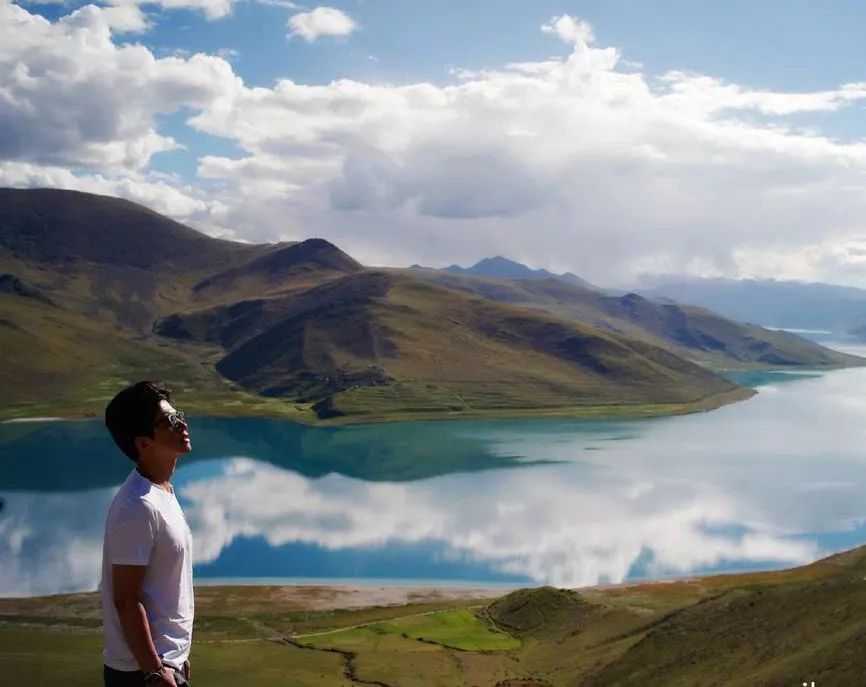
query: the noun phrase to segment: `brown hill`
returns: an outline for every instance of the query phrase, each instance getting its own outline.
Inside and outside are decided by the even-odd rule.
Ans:
[[[546,311],[552,314],[612,332],[647,341],[708,365],[721,368],[802,366],[827,367],[864,364],[860,359],[834,351],[791,333],[766,329],[755,325],[739,323],[700,307],[646,298],[636,294],[614,296],[554,279],[510,280],[464,276],[436,270],[411,270],[412,275],[425,281],[479,296],[493,301],[509,303]]]
[[[211,238],[135,203],[121,199],[78,192],[49,189],[0,189],[0,271],[15,275],[70,312],[142,335],[149,333],[154,318],[188,306],[190,286],[205,276],[251,258],[267,248]]]
[[[256,392],[318,402],[319,415],[376,414],[397,403],[403,411],[471,411],[475,410],[694,403],[708,396],[736,392],[737,386],[703,368],[642,341],[630,340],[535,311],[490,302],[423,283],[400,275],[365,270],[324,284],[301,293],[253,300],[170,317],[156,324],[157,334],[220,344],[229,351],[216,367],[225,376]]]
[[[242,257],[250,257],[259,251],[258,247],[209,237],[133,202],[118,198],[57,189],[5,189],[0,189],[0,246],[22,260],[30,262],[72,264],[83,262],[147,269],[219,269]]]
[[[10,390],[5,415],[98,412],[111,392],[133,378],[164,377],[195,393],[195,400],[210,412],[282,414],[301,419],[342,416],[376,419],[464,415],[659,414],[711,407],[751,393],[688,361],[742,360],[750,364],[816,364],[817,352],[806,355],[798,338],[771,338],[704,313],[688,312],[684,322],[676,311],[641,299],[614,303],[601,294],[553,280],[503,283],[449,276],[455,282],[426,283],[426,270],[400,272],[367,269],[324,239],[256,246],[213,239],[129,201],[68,191],[1,189],[0,194],[0,272],[9,276],[0,295],[0,320],[4,329],[4,355],[0,361],[0,375]],[[819,364],[853,364],[818,347],[825,357]]]

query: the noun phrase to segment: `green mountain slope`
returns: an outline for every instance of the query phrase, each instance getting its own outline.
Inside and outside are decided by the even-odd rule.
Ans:
[[[209,237],[144,207],[123,199],[58,189],[18,189],[0,188],[0,244],[22,260],[60,264],[88,262],[129,267],[166,270],[173,268],[214,270],[222,268],[240,257],[250,257],[258,252],[258,247]]]
[[[405,411],[468,411],[498,408],[527,409],[565,407],[695,403],[712,395],[738,393],[737,386],[695,364],[642,341],[630,340],[535,311],[490,302],[422,283],[407,277],[368,270],[331,281],[300,294],[245,302],[157,322],[157,333],[220,343],[230,351],[216,366],[223,375],[261,394],[287,396],[316,403],[320,416],[378,414],[391,405]]]
[[[558,316],[631,337],[638,338],[669,349],[681,355],[713,367],[731,368],[800,366],[828,367],[863,364],[855,357],[839,353],[796,335],[733,321],[701,307],[645,298],[636,294],[613,296],[552,279],[512,280],[472,277],[434,270],[410,270],[412,275],[425,281],[493,300],[544,310]]]
[[[48,189],[0,189],[0,271],[20,280],[49,297],[64,310],[139,336],[149,334],[154,317],[188,307],[191,287],[201,279],[259,255],[270,246],[256,246],[211,238],[139,205],[121,199],[76,192]]]
[[[175,382],[210,413],[275,414],[300,419],[334,418],[374,420],[412,417],[605,414],[659,414],[709,408],[752,393],[688,361],[741,361],[748,364],[857,364],[817,347],[806,355],[800,339],[770,338],[701,311],[675,327],[670,309],[649,302],[615,303],[602,294],[552,279],[505,282],[443,274],[438,283],[427,283],[427,270],[369,270],[321,238],[275,245],[249,245],[214,239],[127,201],[67,191],[0,189],[0,322],[4,335],[4,354],[0,359],[0,377],[12,390],[2,411],[5,416],[98,413],[113,390],[136,378],[159,377]],[[713,349],[712,336],[724,345]]]

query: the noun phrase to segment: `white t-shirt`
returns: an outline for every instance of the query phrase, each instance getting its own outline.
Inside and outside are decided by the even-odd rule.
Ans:
[[[164,662],[180,669],[190,653],[194,612],[194,598],[192,578],[192,535],[175,495],[154,484],[134,469],[116,494],[109,509],[104,536],[102,578],[102,608],[105,643],[104,664],[117,670],[134,671],[140,668],[126,641],[113,600],[111,565],[115,564],[147,566],[140,599],[146,611],[154,645]]]

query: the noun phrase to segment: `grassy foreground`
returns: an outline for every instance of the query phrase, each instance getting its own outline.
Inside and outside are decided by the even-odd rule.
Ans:
[[[779,685],[862,685],[866,650],[866,546],[788,571],[734,575],[573,591],[546,587],[516,591],[498,599],[429,600],[409,604],[337,610],[320,601],[331,593],[324,587],[289,593],[281,587],[198,588],[193,680],[195,684],[217,687],[235,685],[351,686],[355,685],[535,687],[575,685]],[[27,685],[99,685],[101,639],[95,594],[0,600],[0,675],[27,675]]]

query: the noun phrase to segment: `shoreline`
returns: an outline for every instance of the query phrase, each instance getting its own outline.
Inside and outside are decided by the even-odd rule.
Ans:
[[[245,601],[262,600],[284,603],[298,610],[334,610],[482,599],[496,599],[517,590],[551,587],[589,594],[633,590],[662,589],[680,585],[701,585],[722,586],[744,579],[761,579],[785,576],[831,565],[836,561],[866,550],[866,544],[830,553],[804,563],[757,569],[739,568],[707,574],[696,572],[666,577],[639,577],[611,583],[602,583],[573,587],[558,587],[552,583],[455,580],[394,579],[378,578],[203,578],[194,580],[195,597],[204,601],[229,595]],[[4,606],[49,601],[99,599],[99,589],[18,596],[0,596],[0,620]]]
[[[205,417],[226,418],[276,419],[311,427],[332,427],[437,421],[486,420],[533,420],[556,419],[627,420],[650,418],[672,417],[713,410],[734,403],[747,400],[757,394],[756,390],[749,387],[742,386],[738,388],[709,395],[696,401],[667,403],[616,405],[569,406],[545,408],[483,409],[468,411],[431,411],[421,412],[396,410],[378,415],[355,415],[321,419],[311,416],[299,417],[293,401],[286,401],[294,410],[283,412],[237,412],[241,407],[233,405],[230,412],[222,413],[212,406],[199,409],[195,403],[185,404],[187,412]],[[4,418],[0,409],[0,425],[6,425],[87,420],[96,420],[100,417],[94,413],[42,416],[15,416]]]
[[[57,416],[36,416],[32,417],[23,417],[11,418],[0,421],[0,424],[18,424],[29,423],[52,422],[60,422],[76,418],[69,418]]]

